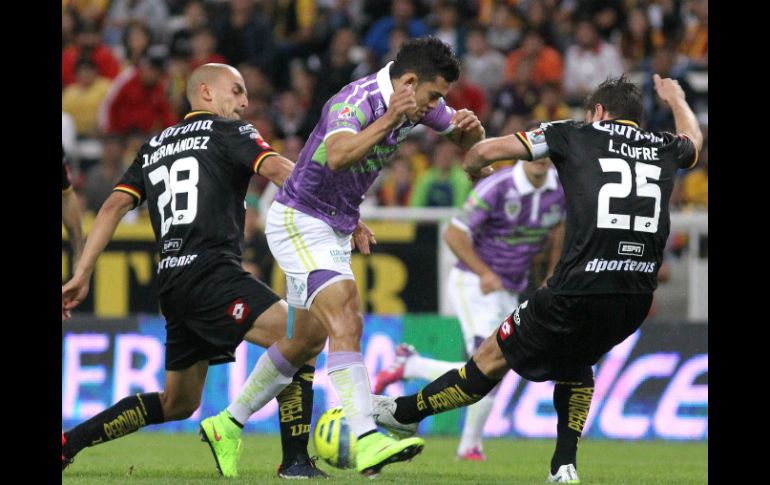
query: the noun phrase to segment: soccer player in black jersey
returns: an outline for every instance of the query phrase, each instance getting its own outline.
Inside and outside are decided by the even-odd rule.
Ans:
[[[62,221],[67,231],[72,251],[74,268],[82,254],[83,246],[83,235],[81,218],[81,214],[78,201],[71,184],[69,164],[62,144]]]
[[[677,169],[694,167],[703,136],[678,82],[654,75],[656,92],[673,110],[677,134],[645,131],[638,126],[643,113],[639,89],[623,77],[606,81],[587,99],[585,123],[568,121],[542,124],[540,129],[478,142],[467,154],[463,168],[472,176],[481,176],[481,169],[496,160],[514,158],[530,160],[551,157],[566,193],[567,209],[565,242],[560,260],[546,287],[537,290],[530,299],[520,304],[482,345],[462,369],[450,371],[426,386],[418,394],[395,399],[374,395],[374,412],[379,424],[403,436],[416,432],[418,422],[427,416],[475,403],[496,386],[509,368],[530,381],[556,380],[553,398],[558,417],[556,449],[552,457],[548,483],[580,483],[576,470],[577,445],[589,411],[594,385],[592,367],[607,352],[638,329],[648,313],[669,229],[669,202]]]
[[[224,64],[207,64],[196,69],[189,78],[186,92],[193,110],[180,122],[148,140],[100,210],[72,279],[62,287],[62,315],[81,303],[87,295],[94,264],[112,236],[125,213],[147,200],[159,253],[158,278],[160,307],[167,323],[164,391],[132,395],[63,434],[63,469],[81,449],[118,438],[147,425],[188,418],[198,408],[209,365],[234,361],[234,351],[243,339],[267,348],[238,396],[219,420],[201,425],[201,437],[211,446],[220,474],[237,477],[237,459],[241,449],[240,431],[250,415],[278,395],[278,401],[291,400],[295,429],[280,422],[284,455],[278,476],[295,478],[324,477],[307,456],[312,400],[313,367],[305,364],[322,350],[323,341],[302,335],[303,328],[295,328],[293,340],[286,337],[288,306],[276,294],[241,268],[246,192],[250,177],[257,172],[281,186],[295,164],[275,152],[252,125],[239,120],[248,103],[243,78],[237,70]]]

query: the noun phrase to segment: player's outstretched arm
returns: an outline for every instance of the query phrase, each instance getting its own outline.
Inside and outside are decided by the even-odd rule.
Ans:
[[[257,174],[261,175],[267,178],[279,187],[282,187],[285,181],[294,169],[294,162],[280,155],[273,155],[264,159],[263,161],[257,169]]]
[[[62,193],[62,221],[67,231],[73,253],[73,266],[76,266],[82,254],[84,244],[81,215],[77,197],[72,189]]]
[[[464,159],[463,168],[469,175],[477,177],[481,175],[481,169],[498,160],[511,159],[531,160],[531,155],[529,151],[515,134],[506,136],[490,138],[477,143],[469,150]]]
[[[699,124],[695,115],[686,100],[684,92],[678,82],[669,78],[662,78],[657,74],[653,74],[654,88],[663,101],[667,103],[673,112],[676,130],[678,134],[683,134],[692,140],[697,150],[700,151],[702,147],[703,137]]]
[[[75,269],[72,279],[62,286],[62,318],[69,318],[69,311],[83,301],[88,294],[90,277],[93,272],[95,262],[112,237],[121,219],[134,206],[134,198],[123,192],[117,191],[112,193],[102,206],[96,218],[84,248],[83,253]]]

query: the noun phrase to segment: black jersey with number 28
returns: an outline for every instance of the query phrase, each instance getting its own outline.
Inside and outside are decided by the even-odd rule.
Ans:
[[[121,180],[113,189],[133,195],[139,205],[146,200],[158,246],[160,257],[158,268],[160,295],[176,284],[189,285],[198,280],[215,264],[223,259],[240,262],[243,240],[246,194],[250,177],[257,172],[262,161],[269,156],[277,154],[262,138],[253,126],[243,121],[225,119],[208,112],[192,112],[180,123],[165,130],[145,143]]]
[[[621,293],[652,293],[657,286],[657,274],[663,259],[663,252],[670,228],[669,203],[677,170],[694,166],[697,161],[697,149],[688,137],[669,133],[644,131],[634,122],[622,120],[609,120],[590,123],[567,121],[542,124],[539,130],[516,133],[535,158],[550,157],[556,167],[566,195],[567,207],[565,243],[561,258],[548,285],[557,294],[571,295]]]

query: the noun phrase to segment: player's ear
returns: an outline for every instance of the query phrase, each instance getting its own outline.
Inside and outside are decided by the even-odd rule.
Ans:
[[[201,98],[202,99],[206,101],[211,101],[213,97],[209,85],[206,83],[200,83],[198,87],[198,93]]]
[[[416,88],[418,80],[417,75],[412,72],[408,72],[403,74],[400,78],[400,79],[404,85],[411,85],[411,86]]]

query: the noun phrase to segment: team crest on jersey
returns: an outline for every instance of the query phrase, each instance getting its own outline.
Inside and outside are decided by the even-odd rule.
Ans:
[[[508,219],[514,219],[518,216],[521,211],[522,207],[521,201],[518,192],[514,189],[509,189],[506,195],[504,206],[504,211]]]
[[[353,111],[350,106],[346,106],[345,108],[338,112],[338,118],[351,118],[353,115]]]
[[[243,300],[239,298],[231,303],[227,311],[228,315],[235,320],[236,324],[241,324],[245,322],[250,313],[250,310],[248,306]]]
[[[536,130],[531,132],[530,136],[530,140],[533,144],[537,143],[541,143],[545,141],[545,137],[544,130],[542,129],[538,129]]]

